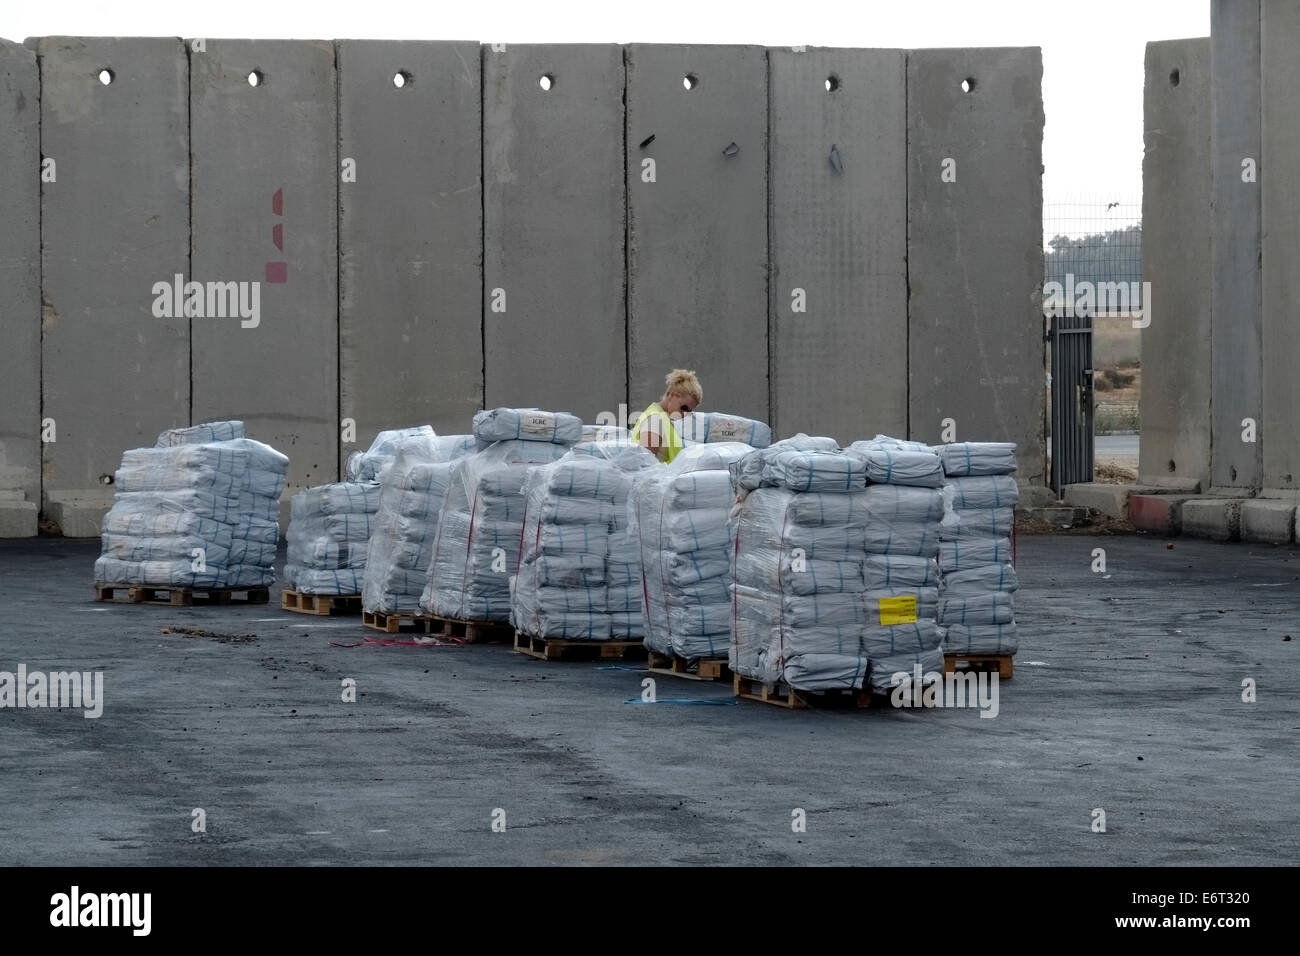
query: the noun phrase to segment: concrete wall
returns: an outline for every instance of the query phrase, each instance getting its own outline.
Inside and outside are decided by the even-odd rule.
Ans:
[[[40,86],[36,53],[18,44],[0,41],[0,154],[0,298],[0,312],[4,325],[4,349],[0,351],[0,536],[28,536],[36,534],[36,513],[40,500],[40,253],[40,188],[38,175],[40,155]]]
[[[705,407],[771,420],[779,436],[806,429],[850,440],[880,431],[938,439],[941,417],[958,418],[958,438],[1009,438],[1022,443],[1022,479],[1043,480],[1040,209],[1041,69],[1038,50],[904,51],[648,45],[482,47],[473,43],[350,41],[43,39],[0,46],[1,192],[0,300],[8,334],[0,401],[0,534],[29,533],[36,498],[69,535],[95,535],[123,449],[151,443],[162,428],[230,416],[291,457],[290,489],[337,479],[342,460],[383,428],[429,422],[442,432],[463,432],[480,404],[536,404],[594,416],[657,399],[668,367],[695,367],[705,384]],[[153,314],[173,298],[154,290],[177,277],[200,284],[201,314]],[[256,315],[209,314],[218,297],[208,282],[256,292]],[[57,160],[57,177],[36,194],[39,155]],[[54,417],[57,439],[39,453],[40,415]],[[959,163],[956,183],[941,182],[943,158]],[[340,441],[344,418],[355,422],[355,443]],[[974,95],[959,92],[964,77],[978,78]],[[43,348],[35,317],[43,293]]]
[[[910,435],[932,443],[942,439],[944,419],[953,419],[956,440],[998,440],[1018,443],[1019,480],[1042,484],[1046,474],[1046,451],[1043,442],[1045,353],[1041,299],[1044,266],[1041,233],[1041,141],[1044,118],[1041,94],[1041,51],[1033,49],[917,50],[908,56],[908,222]]]
[[[1262,226],[1262,410],[1260,422],[1263,458],[1263,488],[1275,494],[1295,496],[1300,488],[1300,373],[1300,309],[1300,189],[1292,172],[1300,167],[1300,61],[1295,54],[1300,42],[1300,4],[1276,0],[1263,0],[1261,7],[1261,66],[1262,137],[1261,182]]]
[[[47,501],[111,500],[110,482],[125,448],[153,444],[160,429],[189,422],[190,386],[189,322],[153,315],[154,284],[188,272],[190,159],[187,126],[187,74],[185,50],[178,39],[41,38],[41,153],[55,161],[56,181],[42,183],[43,415],[55,420],[56,440],[43,445],[43,487]],[[113,73],[107,86],[97,78],[103,69]]]
[[[769,50],[770,129],[769,134],[770,197],[772,425],[779,434],[829,434],[844,443],[881,432],[901,436],[907,433],[907,381],[898,372],[907,355],[907,163],[906,62],[903,51],[830,49]]]
[[[635,44],[627,47],[628,353],[630,404],[635,412],[663,394],[665,372],[676,366],[698,370],[708,408],[765,420],[769,419],[767,257],[767,62],[765,49],[751,46],[680,46]],[[649,182],[645,160],[654,160],[654,181]],[[693,89],[683,87],[687,76],[695,78]]]
[[[289,491],[337,479],[340,434],[338,349],[337,240],[338,165],[334,47],[326,41],[207,40],[205,51],[191,53],[193,278],[197,281],[260,282],[260,315],[256,325],[239,317],[193,319],[193,421],[235,418],[244,420],[249,436],[271,445],[290,457]],[[246,78],[255,70],[263,75],[261,85],[251,86]]]
[[[1213,0],[1211,48],[1212,217],[1211,226],[1212,269],[1211,290],[1212,335],[1211,484],[1216,487],[1257,488],[1262,480],[1261,443],[1242,441],[1244,418],[1260,423],[1261,407],[1261,187],[1258,178],[1261,154],[1260,69],[1260,6],[1258,0]]]
[[[479,44],[472,42],[399,42],[350,40],[337,42],[339,101],[339,378],[341,417],[356,422],[355,442],[340,446],[341,457],[368,446],[380,429],[430,423],[440,433],[462,432],[483,402],[482,340],[467,332],[481,308],[482,235]],[[403,86],[395,87],[394,76],[403,73]]]
[[[623,56],[618,45],[511,45],[500,53],[484,48],[484,283],[483,330],[487,406],[532,406],[573,412],[588,421],[626,401],[625,222],[623,179]]]
[[[1149,326],[1142,332],[1142,431],[1139,462],[1140,483],[1154,485],[1193,482],[1210,483],[1211,301],[1210,200],[1211,196],[1210,41],[1204,38],[1149,43],[1146,49],[1144,109],[1145,120],[1143,176],[1143,280],[1150,283]]]

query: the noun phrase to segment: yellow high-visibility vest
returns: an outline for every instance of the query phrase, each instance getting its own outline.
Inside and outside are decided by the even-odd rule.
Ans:
[[[631,432],[632,441],[639,444],[643,428],[657,435],[660,441],[659,459],[665,463],[671,463],[684,446],[671,418],[658,403],[654,402],[650,404],[637,420]],[[650,423],[657,420],[655,424]]]

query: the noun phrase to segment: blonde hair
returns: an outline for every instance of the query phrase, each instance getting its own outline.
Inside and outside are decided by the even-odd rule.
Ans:
[[[676,394],[692,398],[698,406],[702,401],[702,388],[697,378],[694,370],[687,370],[678,368],[668,372],[665,378],[666,387],[664,395]]]

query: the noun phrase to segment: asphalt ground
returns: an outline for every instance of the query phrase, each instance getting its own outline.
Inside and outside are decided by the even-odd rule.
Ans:
[[[1018,546],[1020,651],[1013,680],[999,683],[997,717],[984,718],[976,708],[791,711],[733,698],[729,687],[661,676],[654,704],[643,703],[641,664],[543,663],[502,646],[375,646],[357,617],[312,618],[267,605],[178,608],[94,603],[91,573],[99,543],[48,538],[0,542],[0,670],[103,672],[102,715],[88,720],[79,709],[0,707],[0,864],[118,865],[577,864],[1063,864],[1102,865],[1292,864],[1297,860],[1300,600],[1300,563],[1294,550],[1177,539],[1076,535],[1021,537]],[[343,701],[343,680],[356,681],[356,702]],[[1255,683],[1255,701],[1242,701],[1247,679]],[[1096,570],[1095,548],[1105,548],[1105,571]]]

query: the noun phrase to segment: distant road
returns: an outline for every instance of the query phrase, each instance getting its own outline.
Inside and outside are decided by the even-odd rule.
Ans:
[[[1137,474],[1139,467],[1139,435],[1120,435],[1094,436],[1094,465],[1098,467],[1109,465],[1125,469]]]
[[[1130,458],[1136,461],[1139,454],[1139,434],[1124,435],[1095,436],[1095,457],[1099,459],[1104,458],[1109,459]]]

